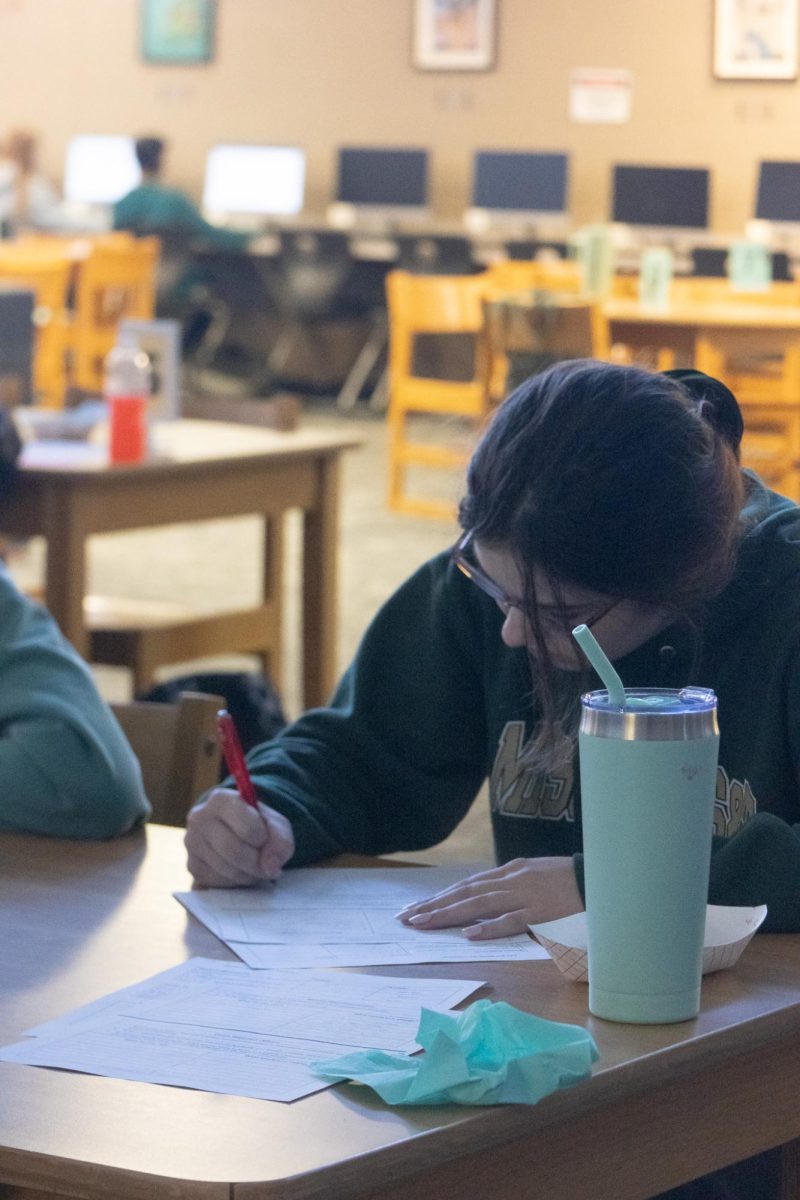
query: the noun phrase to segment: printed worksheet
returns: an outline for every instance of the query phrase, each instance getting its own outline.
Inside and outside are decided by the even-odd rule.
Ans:
[[[289,1101],[329,1086],[310,1071],[307,1063],[358,1049],[376,1048],[407,1053],[419,1048],[414,1041],[421,1007],[447,1011],[483,985],[480,981],[397,978],[316,971],[273,970],[268,974],[251,972],[244,964],[195,959],[152,978],[100,999],[62,1017],[30,1029],[24,1040],[0,1050],[0,1060],[262,1099]]]
[[[376,965],[431,962],[522,960],[546,957],[545,951],[526,934],[480,942],[471,941],[457,928],[427,932],[399,922],[395,913],[408,904],[431,896],[473,874],[475,868],[461,865],[441,868],[382,868],[348,869],[306,868],[289,871],[275,884],[249,889],[207,889],[175,894],[179,901],[252,968]]]

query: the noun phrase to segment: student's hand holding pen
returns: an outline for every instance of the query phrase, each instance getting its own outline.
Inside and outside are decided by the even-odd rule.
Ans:
[[[294,839],[290,823],[284,816],[258,801],[231,719],[227,713],[221,712],[219,719],[220,739],[227,765],[237,784],[237,789],[215,788],[189,814],[185,839],[189,869],[197,882],[206,886],[246,886],[278,877],[283,866],[294,854]]]

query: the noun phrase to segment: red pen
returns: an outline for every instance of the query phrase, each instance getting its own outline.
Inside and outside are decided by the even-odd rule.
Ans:
[[[221,748],[228,770],[233,777],[242,800],[260,813],[255,788],[250,775],[232,717],[227,710],[221,709],[217,715],[217,728]]]

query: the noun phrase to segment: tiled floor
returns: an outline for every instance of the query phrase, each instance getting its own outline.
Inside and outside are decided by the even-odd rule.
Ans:
[[[382,602],[418,565],[453,541],[457,531],[454,522],[421,520],[388,512],[384,499],[386,483],[386,426],[382,415],[339,415],[330,402],[305,402],[302,423],[324,427],[345,425],[363,439],[363,449],[344,456],[341,504],[341,544],[339,604],[339,665],[342,670],[350,660],[363,630]],[[259,524],[252,518],[239,518],[190,526],[180,526],[95,538],[90,551],[90,590],[97,593],[189,602],[204,611],[251,603],[257,595],[259,564]],[[438,861],[453,857],[470,861],[487,860],[491,856],[485,798],[480,798],[457,836],[433,851],[413,857]],[[297,611],[298,561],[291,548],[297,541],[299,522],[293,522],[287,539],[290,549],[286,607],[288,651],[284,674],[284,699],[288,713],[297,713],[298,680],[294,650],[299,632],[291,616]],[[127,699],[131,691],[127,673],[113,668],[95,669],[102,692],[109,700]],[[40,574],[42,546],[34,541],[14,561],[14,572],[22,583],[32,583]],[[209,669],[249,669],[247,659],[216,660],[203,664]],[[460,483],[455,477],[436,480],[440,494],[457,499]],[[163,678],[186,672],[183,667],[162,671]],[[463,443],[463,429],[453,433]]]

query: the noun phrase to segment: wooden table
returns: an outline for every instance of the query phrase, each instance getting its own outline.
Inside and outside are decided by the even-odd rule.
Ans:
[[[645,308],[635,299],[613,297],[603,301],[602,310],[610,324],[612,342],[619,342],[636,348],[655,345],[672,349],[683,363],[714,373],[718,349],[733,345],[737,352],[782,353],[789,347],[800,346],[800,306],[791,304],[758,303],[739,301],[734,292],[728,301],[715,303],[692,301],[674,302],[664,309]]]
[[[227,630],[239,636],[245,629],[257,644],[280,639],[283,566],[282,527],[287,509],[303,510],[302,584],[303,699],[307,707],[325,702],[335,676],[338,469],[341,452],[360,444],[352,434],[309,430],[281,432],[210,421],[180,420],[157,427],[156,455],[138,466],[109,466],[102,446],[65,444],[62,452],[45,443],[29,442],[23,453],[18,481],[3,508],[3,531],[13,536],[43,535],[47,542],[44,602],[78,652],[88,658],[89,638],[85,614],[87,538],[95,534],[248,514],[263,516],[265,536],[262,603],[244,611],[205,616],[193,624],[194,657],[219,650]],[[204,634],[215,635],[216,650],[204,650]],[[269,672],[279,681],[278,655]]]
[[[22,1200],[25,1188],[89,1199],[337,1200],[372,1197],[393,1200],[636,1200],[791,1138],[800,1133],[800,937],[759,937],[752,942],[736,969],[706,979],[700,1018],[677,1026],[636,1027],[603,1022],[587,1015],[585,986],[564,981],[551,961],[374,968],[375,972],[488,980],[478,995],[505,1000],[546,1017],[588,1026],[602,1054],[591,1079],[532,1106],[389,1108],[367,1089],[344,1084],[288,1105],[0,1063],[0,1196]],[[187,884],[180,830],[153,826],[115,842],[83,844],[11,835],[0,836],[0,943],[3,947],[0,998],[0,1040],[7,1044],[32,1025],[196,955],[230,958],[228,950],[169,897]]]

